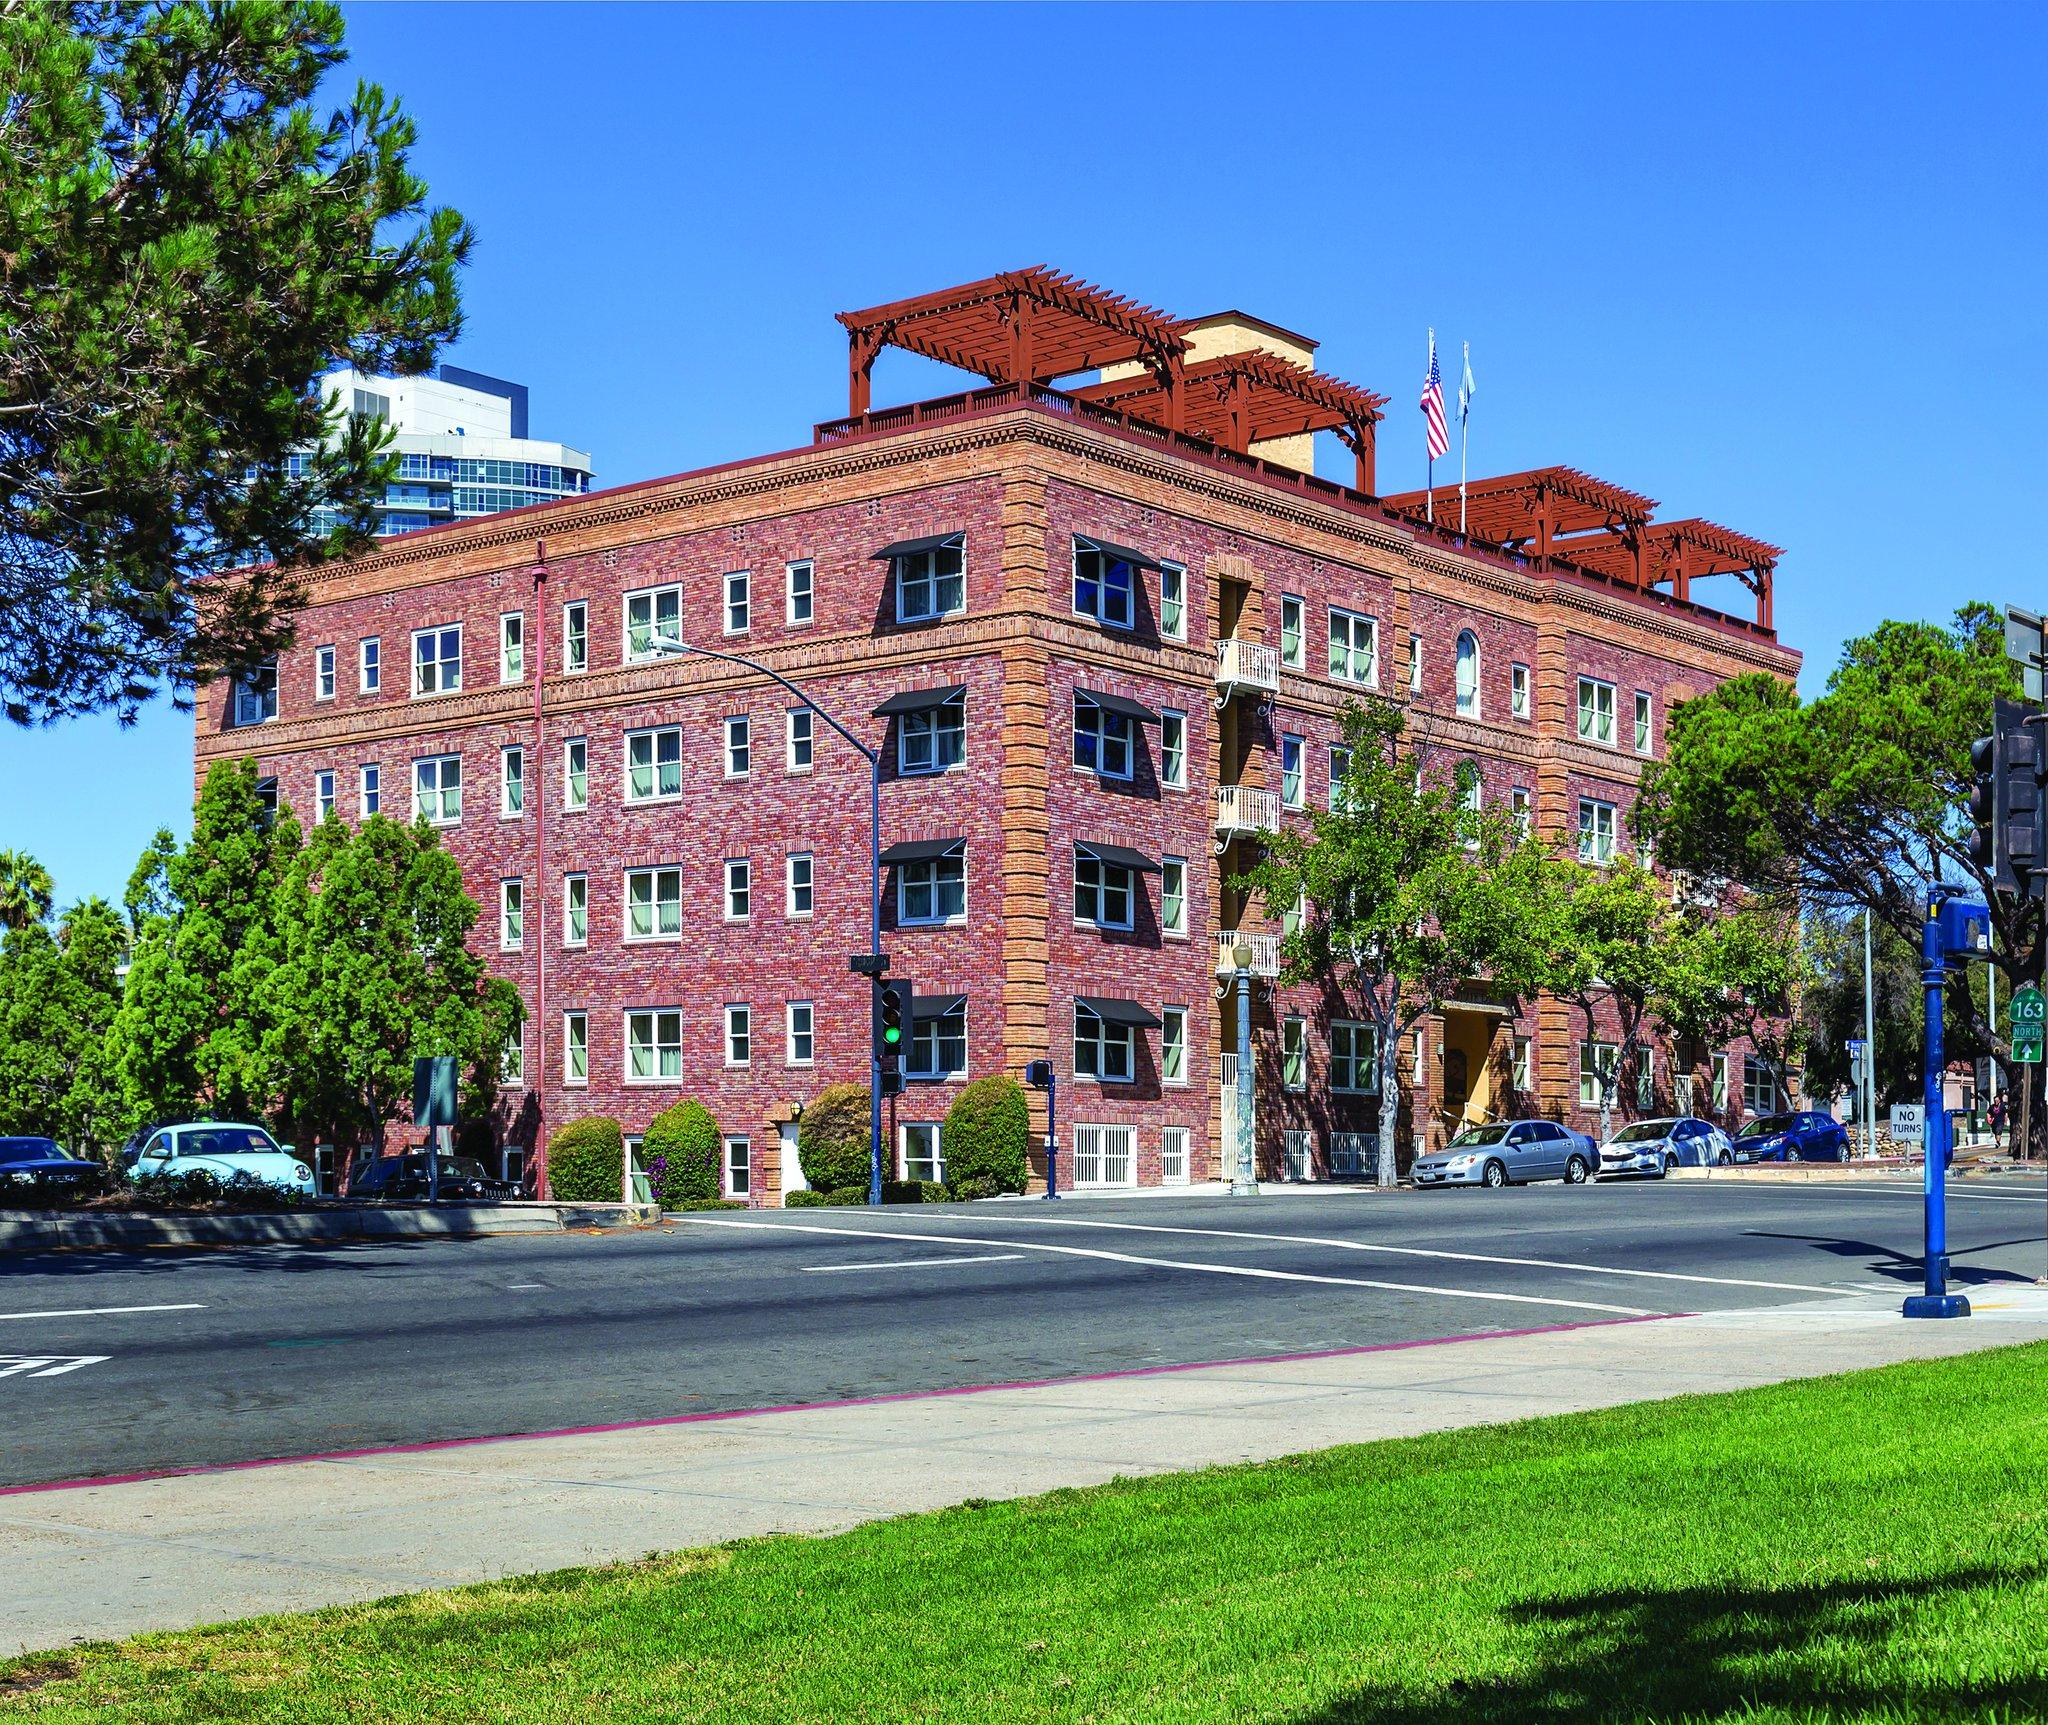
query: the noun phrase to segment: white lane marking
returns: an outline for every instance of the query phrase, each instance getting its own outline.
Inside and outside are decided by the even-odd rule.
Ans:
[[[95,1363],[102,1363],[112,1356],[26,1356],[0,1355],[0,1378],[19,1376],[46,1378],[64,1374]]]
[[[1651,1316],[1651,1310],[1582,1300],[1420,1284],[1412,1284],[1144,1256],[1108,1250],[1012,1240],[890,1232],[878,1229],[725,1220],[692,1215],[684,1219],[693,1225],[905,1241],[928,1245],[938,1238],[963,1244],[1020,1250],[1242,1278],[1369,1289],[1490,1302],[1596,1311],[1621,1316]]]
[[[546,1291],[546,1284],[516,1284],[508,1286],[506,1291]]]
[[[804,1266],[805,1273],[844,1273],[876,1270],[919,1269],[960,1264],[974,1264],[1020,1260],[1026,1255],[1021,1252],[1002,1253],[910,1260],[813,1266]]]
[[[91,1308],[0,1313],[0,1321],[175,1311],[205,1309],[204,1303],[181,1303],[177,1304],[143,1305],[102,1308]]]
[[[1846,1291],[1841,1284],[1821,1285],[1625,1268],[1566,1261],[1385,1245],[1341,1238],[1240,1230],[1229,1230],[1033,1215],[1013,1218],[1020,1223],[1039,1226],[1105,1229],[1328,1247],[1357,1252],[1517,1267],[1531,1267],[1579,1273],[1722,1286],[1841,1295]]]
[[[1832,1187],[1832,1195],[1852,1195],[1863,1194],[1903,1199],[1916,1203],[1924,1202],[1924,1189],[1917,1183],[1908,1186],[1890,1187],[1868,1182],[1843,1182]],[[2041,1205],[2045,1195],[2039,1191],[2030,1195],[2008,1190],[1996,1193],[1961,1190],[1951,1185],[1946,1187],[1946,1196],[1953,1200],[1965,1199],[1976,1202],[1999,1202]],[[1753,1191],[1791,1192],[1800,1195],[1808,1195],[1810,1190],[1806,1184],[1789,1182],[1754,1186]]]

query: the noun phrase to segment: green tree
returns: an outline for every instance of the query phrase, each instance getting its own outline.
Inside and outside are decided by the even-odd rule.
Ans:
[[[1257,893],[1268,906],[1303,904],[1306,909],[1282,939],[1283,975],[1289,982],[1313,982],[1374,1028],[1380,1099],[1377,1181],[1394,1184],[1401,1038],[1468,981],[1483,979],[1497,991],[1519,996],[1543,976],[1547,956],[1540,905],[1549,879],[1547,857],[1503,809],[1467,807],[1458,770],[1445,775],[1409,743],[1403,709],[1378,697],[1347,707],[1341,720],[1348,765],[1328,810],[1311,813],[1306,833],[1290,828],[1270,836],[1263,859],[1232,884]]]
[[[1024,1091],[1015,1078],[1003,1073],[978,1079],[967,1084],[947,1112],[941,1133],[947,1185],[999,1192],[1024,1192],[1028,1183],[1029,1110]]]
[[[0,711],[21,724],[112,706],[126,717],[163,685],[182,702],[196,683],[252,664],[287,640],[296,568],[362,547],[389,472],[388,435],[370,419],[339,423],[328,412],[318,379],[342,358],[369,369],[420,372],[461,327],[455,276],[472,236],[455,211],[431,208],[410,163],[414,125],[377,87],[365,84],[330,114],[315,109],[316,88],[346,60],[340,8],[313,0],[14,0],[0,12],[0,492]],[[343,527],[318,533],[312,512],[324,503],[342,511]],[[230,584],[203,580],[213,569],[259,565]]]
[[[641,1147],[642,1164],[651,1171],[657,1158],[664,1164],[654,1185],[655,1200],[670,1208],[686,1202],[713,1200],[721,1196],[720,1133],[714,1117],[702,1102],[689,1098],[661,1112],[648,1126]]]
[[[27,852],[0,851],[0,931],[20,929],[47,918],[52,908],[54,884],[47,870]]]
[[[0,1130],[52,1135],[76,1150],[103,1151],[125,1131],[126,1109],[110,1057],[109,1030],[122,996],[119,969],[126,950],[126,931],[119,914],[102,899],[89,899],[67,912],[54,932],[40,921],[9,931],[0,949]]]

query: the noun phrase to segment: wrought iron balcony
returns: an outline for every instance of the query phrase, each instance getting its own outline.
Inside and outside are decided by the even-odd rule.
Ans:
[[[1217,935],[1218,945],[1216,971],[1218,977],[1226,978],[1235,975],[1236,963],[1234,948],[1241,942],[1252,950],[1251,974],[1257,978],[1271,979],[1279,976],[1281,938],[1277,933],[1222,930]]]
[[[1215,678],[1219,706],[1240,690],[1269,695],[1278,691],[1280,665],[1278,649],[1265,643],[1233,637],[1219,642]]]

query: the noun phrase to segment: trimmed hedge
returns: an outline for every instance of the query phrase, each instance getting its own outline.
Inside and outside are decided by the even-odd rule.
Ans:
[[[948,1183],[965,1196],[968,1187],[993,1193],[1022,1193],[1028,1185],[1029,1108],[1021,1085],[1009,1075],[994,1075],[969,1082],[950,1108],[943,1124],[942,1141]]]
[[[850,1083],[830,1085],[806,1106],[799,1123],[798,1150],[803,1175],[811,1189],[829,1192],[856,1185],[865,1194],[870,1172],[870,1092],[866,1086]]]
[[[719,1127],[707,1107],[696,1099],[686,1099],[661,1112],[648,1127],[642,1144],[641,1165],[647,1171],[654,1200],[667,1209],[722,1198]]]
[[[594,1116],[573,1121],[560,1128],[550,1139],[547,1154],[548,1191],[553,1199],[565,1202],[621,1202],[623,1195],[624,1144],[622,1127],[616,1119]]]

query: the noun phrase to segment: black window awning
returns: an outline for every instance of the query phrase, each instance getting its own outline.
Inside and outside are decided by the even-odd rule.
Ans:
[[[1123,696],[1077,688],[1075,694],[1077,703],[1092,705],[1105,711],[1117,713],[1141,723],[1160,724],[1160,715],[1138,701]]]
[[[1157,570],[1160,566],[1159,560],[1145,553],[1121,546],[1095,536],[1076,533],[1075,538],[1077,548],[1094,549],[1110,560],[1125,562],[1136,568]]]
[[[931,551],[948,546],[964,544],[964,531],[925,536],[892,543],[872,554],[870,560],[892,561],[898,558]]]
[[[966,994],[913,995],[912,1006],[912,1020],[925,1020],[942,1017],[964,1008],[966,1001]]]
[[[1077,841],[1077,851],[1095,858],[1108,865],[1152,873],[1163,873],[1162,864],[1140,851],[1127,847],[1090,841]]]
[[[959,701],[963,701],[967,693],[967,685],[950,686],[907,691],[892,696],[874,710],[874,716],[884,717],[925,711]]]
[[[1139,1003],[1131,1000],[1111,997],[1076,997],[1077,1009],[1091,1013],[1105,1022],[1141,1028],[1160,1028],[1162,1022]]]
[[[902,842],[885,848],[880,854],[880,861],[885,866],[894,866],[906,863],[932,860],[964,850],[966,839],[957,837]]]

